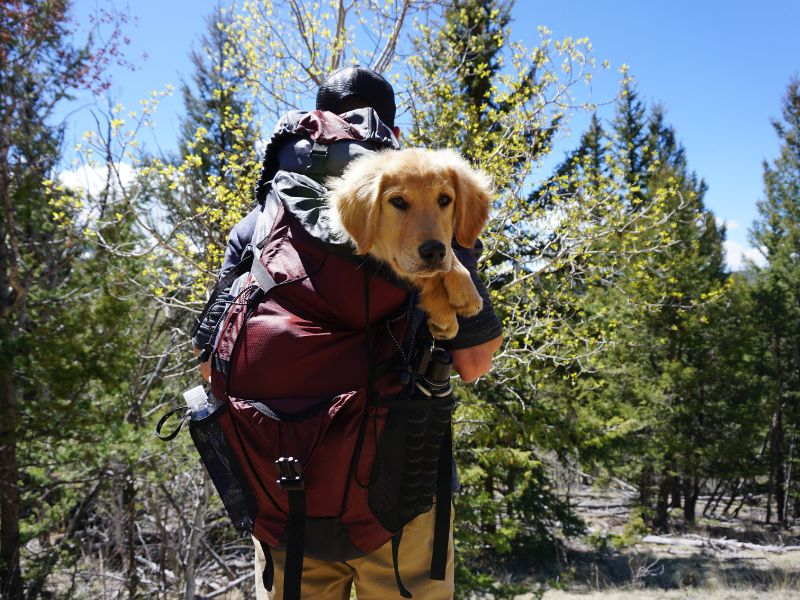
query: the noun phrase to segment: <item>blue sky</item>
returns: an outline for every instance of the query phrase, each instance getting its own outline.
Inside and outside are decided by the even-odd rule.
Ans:
[[[731,267],[738,263],[737,255],[748,246],[747,230],[757,215],[755,202],[762,197],[762,160],[776,158],[780,147],[769,120],[780,117],[780,102],[791,76],[800,74],[800,1],[674,0],[667,2],[607,0],[563,0],[556,2],[517,2],[515,30],[519,33],[538,24],[546,24],[556,36],[590,37],[597,56],[609,59],[613,65],[628,64],[642,98],[650,104],[658,102],[667,109],[667,117],[685,147],[690,167],[710,185],[705,201],[714,213],[728,223],[728,250]],[[610,77],[597,77],[593,96],[597,102],[615,91],[608,83],[617,73],[609,73]],[[599,113],[609,120],[613,112],[609,107]],[[578,121],[573,122],[574,136],[581,134]]]
[[[624,0],[552,0],[548,2],[517,0],[514,12],[513,36],[533,44],[537,25],[547,25],[555,36],[590,37],[597,57],[610,60],[613,69],[596,77],[591,90],[593,101],[600,102],[614,97],[619,76],[616,70],[622,63],[628,64],[642,99],[649,104],[659,102],[667,111],[667,117],[685,147],[690,167],[709,184],[706,203],[728,226],[728,254],[730,267],[736,267],[748,245],[747,230],[757,214],[755,203],[762,196],[761,161],[776,157],[779,147],[769,120],[780,116],[780,101],[791,75],[800,75],[800,0],[728,1],[706,0],[661,2]],[[131,0],[129,9],[139,22],[125,29],[132,42],[126,54],[138,65],[137,70],[115,72],[116,95],[126,107],[135,108],[151,91],[190,77],[189,50],[205,29],[205,16],[215,3],[196,0]],[[168,151],[174,148],[181,102],[178,94],[161,104],[152,141]],[[587,120],[574,118],[571,137],[562,140],[543,169],[551,168],[577,140]],[[106,4],[100,0],[75,0],[76,15],[82,20],[95,8]],[[611,119],[614,107],[600,108],[601,118]]]

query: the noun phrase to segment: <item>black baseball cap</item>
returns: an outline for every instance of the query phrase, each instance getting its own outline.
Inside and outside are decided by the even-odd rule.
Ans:
[[[316,99],[316,108],[339,114],[356,108],[371,107],[376,111],[380,119],[390,127],[394,127],[396,109],[394,91],[389,82],[377,73],[367,68],[356,66],[349,66],[338,70],[331,74],[319,88]]]

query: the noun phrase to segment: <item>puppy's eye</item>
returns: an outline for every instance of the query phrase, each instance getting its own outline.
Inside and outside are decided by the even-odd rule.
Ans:
[[[441,194],[438,201],[440,207],[445,207],[451,203],[452,201],[451,197],[445,194]]]
[[[396,208],[400,210],[406,210],[408,207],[408,205],[404,199],[400,196],[394,196],[389,199],[389,203],[391,204]]]

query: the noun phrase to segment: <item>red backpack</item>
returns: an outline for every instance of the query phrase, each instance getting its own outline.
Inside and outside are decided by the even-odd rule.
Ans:
[[[219,287],[226,287],[238,276],[238,291],[220,324],[212,352],[211,394],[216,409],[202,419],[189,421],[192,437],[235,526],[262,541],[267,559],[263,582],[268,590],[272,585],[272,568],[268,546],[286,550],[284,597],[299,598],[303,556],[342,562],[374,551],[391,540],[398,588],[404,597],[412,597],[403,586],[398,572],[397,552],[404,524],[437,505],[431,578],[444,579],[449,530],[452,463],[450,420],[454,401],[448,380],[452,362],[445,350],[432,348],[423,313],[415,308],[416,293],[379,263],[353,254],[350,245],[318,233],[327,230],[325,188],[306,174],[279,170],[271,178],[263,212],[272,220],[266,236],[247,250],[242,261],[225,276]]]

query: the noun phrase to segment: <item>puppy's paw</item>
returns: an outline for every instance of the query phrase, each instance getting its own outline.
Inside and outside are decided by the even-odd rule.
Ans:
[[[457,314],[464,317],[470,317],[479,313],[483,306],[483,299],[473,285],[471,290],[466,288],[463,294],[459,294],[454,298],[451,294],[450,299],[451,305]]]
[[[466,317],[474,316],[482,309],[483,301],[467,269],[457,260],[455,260],[452,269],[443,276],[443,282],[446,292],[448,302],[452,308],[458,315]]]
[[[429,330],[432,336],[438,340],[442,340],[451,339],[456,336],[459,328],[455,313],[452,312],[445,315],[439,315],[435,318],[428,314],[427,322]]]

